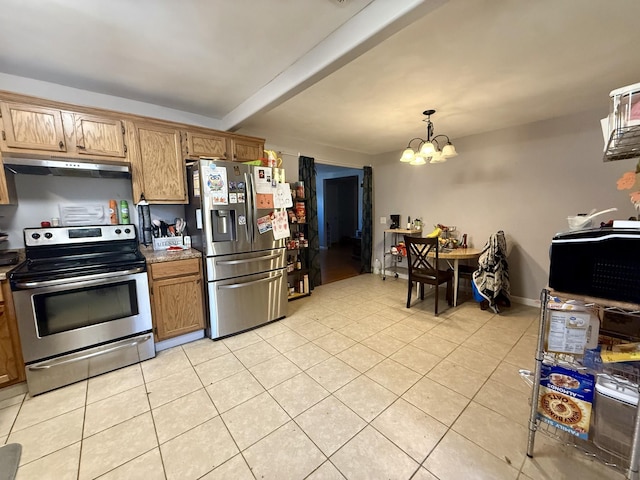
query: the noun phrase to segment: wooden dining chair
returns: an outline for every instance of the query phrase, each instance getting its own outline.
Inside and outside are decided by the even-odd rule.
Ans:
[[[415,237],[406,235],[404,237],[407,252],[408,266],[408,283],[407,308],[410,308],[412,291],[414,281],[416,284],[416,289],[419,294],[421,300],[424,300],[424,284],[435,285],[435,315],[438,315],[438,286],[444,283],[447,283],[446,297],[449,305],[453,305],[453,270],[449,269],[444,270],[438,269],[438,238]]]

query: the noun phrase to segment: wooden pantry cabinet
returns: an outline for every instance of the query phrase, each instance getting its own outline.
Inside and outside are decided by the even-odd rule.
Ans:
[[[14,308],[9,283],[7,280],[1,282],[0,289],[0,388],[25,380],[25,378],[22,355]]]
[[[130,122],[131,152],[131,158],[133,189],[133,198],[137,201],[143,192],[148,202],[158,204],[184,204],[188,202],[185,175],[185,165],[182,155],[180,130],[155,123]]]
[[[154,330],[156,341],[160,341],[199,330],[204,329],[204,315],[203,290],[201,259],[197,258],[191,259],[177,260],[150,264],[150,275],[149,279],[152,302],[152,309]]]

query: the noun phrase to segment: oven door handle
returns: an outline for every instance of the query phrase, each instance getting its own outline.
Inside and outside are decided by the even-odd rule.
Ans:
[[[16,288],[23,289],[29,289],[52,286],[67,284],[72,283],[89,281],[112,278],[144,272],[146,267],[135,267],[137,268],[112,272],[82,276],[75,278],[67,278],[44,281],[39,281],[17,282],[15,284]]]
[[[98,356],[114,352],[115,351],[136,346],[151,339],[151,335],[147,335],[142,338],[139,338],[133,341],[127,340],[119,342],[112,347],[76,357],[69,358],[62,360],[52,360],[29,366],[27,368],[32,371],[45,370],[62,365],[73,363],[92,358]]]
[[[218,285],[218,289],[232,289],[245,287],[261,283],[270,282],[277,280],[282,277],[282,273],[275,274],[276,275],[257,280],[240,283],[222,285]]]

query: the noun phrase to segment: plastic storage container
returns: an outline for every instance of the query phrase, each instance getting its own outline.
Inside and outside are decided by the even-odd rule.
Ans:
[[[616,89],[610,92],[610,128],[622,128],[640,125],[640,82],[639,83]]]
[[[608,120],[608,130],[604,136],[608,136],[604,159],[606,161],[619,160],[640,157],[640,83],[638,83],[610,91],[610,112]]]
[[[615,380],[611,377],[602,374],[597,380],[595,402],[595,412],[593,424],[593,442],[601,449],[621,458],[629,460],[635,423],[636,410],[638,402],[638,395],[637,386],[631,382],[627,383],[622,380]]]

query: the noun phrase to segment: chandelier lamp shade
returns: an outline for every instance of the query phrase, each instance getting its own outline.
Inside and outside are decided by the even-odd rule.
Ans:
[[[427,163],[440,163],[445,162],[448,158],[455,157],[457,154],[455,147],[451,142],[447,135],[438,135],[434,136],[434,129],[430,117],[437,111],[430,109],[423,112],[426,117],[423,121],[427,123],[426,132],[426,139],[416,137],[410,140],[406,148],[401,155],[400,162],[407,163],[414,165],[423,165]],[[412,146],[412,144],[416,146],[415,150]]]

